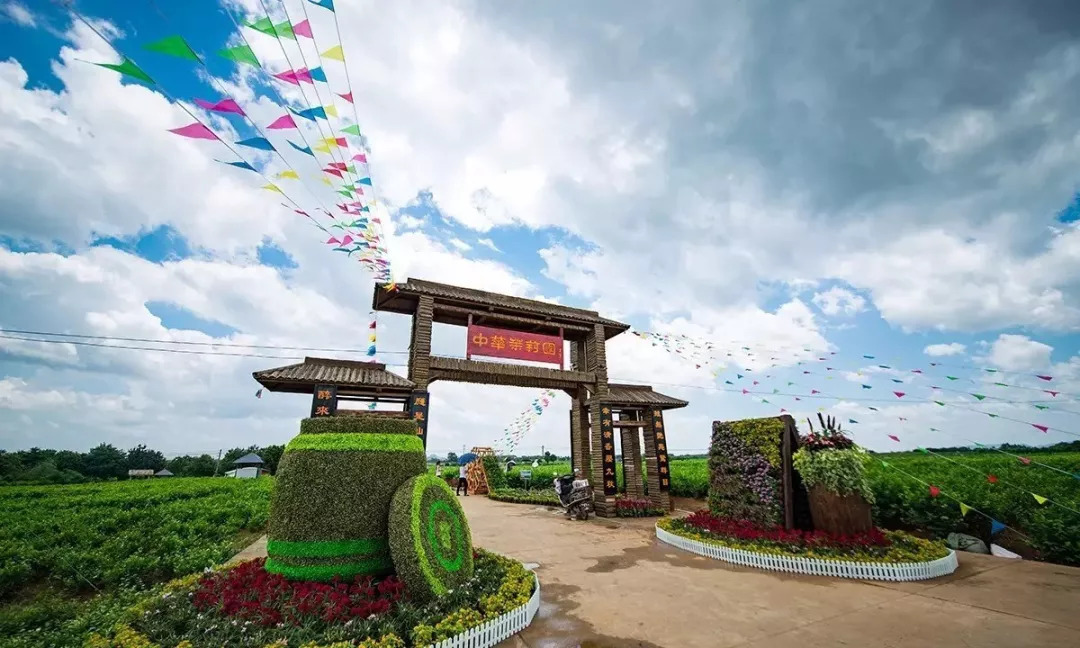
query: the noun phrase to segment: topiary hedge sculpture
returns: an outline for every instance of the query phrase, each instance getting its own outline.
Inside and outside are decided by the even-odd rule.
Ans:
[[[280,461],[270,508],[266,570],[299,580],[326,581],[338,576],[347,579],[358,575],[381,575],[393,571],[388,535],[388,521],[393,495],[403,483],[426,470],[425,452],[414,421],[372,415],[368,416],[335,416],[302,420],[299,435],[288,444]]]
[[[391,555],[399,577],[414,598],[424,600],[443,595],[467,582],[473,575],[473,550],[470,531],[461,507],[454,493],[443,480],[424,474],[409,479],[395,493],[390,508],[389,530]]]

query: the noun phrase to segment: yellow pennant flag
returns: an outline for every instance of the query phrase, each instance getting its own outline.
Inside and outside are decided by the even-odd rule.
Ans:
[[[313,150],[316,151],[329,154],[330,150],[329,146],[324,143],[322,143],[312,147]]]
[[[345,60],[343,50],[339,44],[327,50],[320,55],[321,57],[344,62]]]
[[[1048,499],[1044,497],[1037,494],[1032,493],[1033,496],[1037,503],[1041,505],[1045,504],[1048,500]]]
[[[292,169],[280,172],[276,177],[278,178],[299,179],[299,175]]]
[[[322,182],[328,186],[332,186],[332,183],[329,178],[325,175],[324,174],[321,178]]]
[[[375,335],[374,333],[369,336],[369,341],[374,342],[376,341],[376,333]]]
[[[960,511],[961,509],[962,516],[966,516],[971,509],[972,511],[971,507],[960,501],[959,505]]]
[[[275,185],[271,183],[263,186],[264,187],[260,187],[268,190],[279,193],[283,193],[281,189]]]
[[[324,107],[325,112],[328,116],[337,118],[339,115],[335,104],[331,104]]]

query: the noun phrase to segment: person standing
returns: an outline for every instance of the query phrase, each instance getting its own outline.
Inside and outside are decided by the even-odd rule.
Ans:
[[[435,465],[435,475],[436,477],[441,479],[442,477],[442,463],[441,461],[437,461]]]
[[[467,470],[465,465],[461,465],[459,468],[459,476],[456,494],[461,495],[462,488],[464,488],[464,495],[468,497]]]

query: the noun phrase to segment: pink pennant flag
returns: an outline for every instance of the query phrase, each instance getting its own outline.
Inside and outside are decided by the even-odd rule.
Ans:
[[[331,168],[327,168],[322,170],[324,171],[322,172],[334,175],[339,178],[343,177],[341,171]]]
[[[277,119],[266,128],[271,129],[286,129],[297,128],[297,126],[291,115],[287,113]]]
[[[758,385],[759,383],[759,382],[755,380],[752,384],[754,385]]]
[[[307,68],[301,68],[295,71],[294,78],[298,81],[302,81],[314,85],[311,73]]]
[[[1047,375],[1036,375],[1036,377],[1042,380],[1047,381],[1051,381],[1054,377]]]
[[[290,83],[294,85],[299,85],[296,72],[292,70],[288,70],[272,75],[278,79]]]
[[[360,153],[360,154],[353,155],[352,160],[367,164],[367,161],[366,154]]]
[[[245,116],[244,112],[234,99],[226,98],[214,103],[200,99],[195,99],[196,104],[203,108],[214,112],[231,113]]]
[[[923,373],[922,370],[918,369],[914,369],[916,370],[912,370],[912,373],[922,374]]]
[[[939,487],[930,484],[929,489],[930,496],[935,498],[939,496],[941,492]]]
[[[341,240],[341,245],[344,246],[349,244],[353,242],[355,240],[349,234],[345,234],[347,235]]]
[[[305,20],[292,26],[292,30],[295,35],[302,36],[313,39],[313,34],[309,22],[306,18]]]
[[[342,243],[335,237],[330,237],[326,242],[326,244],[334,244],[339,245]]]
[[[1049,393],[1052,397],[1056,397],[1060,392],[1049,390],[1043,390],[1044,392]]]
[[[894,391],[893,393],[899,398],[902,398],[905,394],[905,392]]]
[[[1043,432],[1046,433],[1048,432],[1048,426],[1037,424],[1031,424],[1034,428],[1038,429]]]
[[[348,204],[349,206],[358,208],[362,208],[363,206],[363,202],[361,201],[357,201],[349,203]]]
[[[782,413],[787,412],[787,410],[783,408],[781,408],[780,411]]]
[[[889,434],[891,435],[888,435],[889,438],[896,442],[900,442],[900,440],[897,436],[893,435]]]
[[[1031,461],[1031,459],[1030,458],[1022,457],[1018,457],[1019,461],[1024,465],[1030,465]]]
[[[310,216],[306,211],[299,209],[294,209],[294,212],[305,216],[310,218]]]
[[[745,387],[743,390],[742,388],[742,394],[746,395],[747,394],[749,393],[747,389],[746,391]]]
[[[215,140],[219,139],[213,132],[213,131],[199,121],[186,126],[174,129],[169,129],[170,132],[189,138]]]
[[[350,103],[354,103],[353,98],[351,90],[350,92],[342,94],[337,95],[341,97]]]
[[[812,389],[811,391],[811,395],[815,394],[819,394],[821,392],[815,389]]]
[[[344,171],[346,170],[347,166],[344,162],[332,162],[328,164],[328,167]]]

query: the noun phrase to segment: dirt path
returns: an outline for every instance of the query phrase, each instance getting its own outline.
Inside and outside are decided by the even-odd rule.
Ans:
[[[687,553],[656,541],[650,520],[594,520],[584,523],[568,521],[552,509],[494,502],[480,496],[461,499],[469,518],[475,544],[537,565],[542,591],[542,607],[531,628],[502,645],[533,648],[698,647],[707,648],[777,646],[808,648],[843,646],[922,648],[953,646],[1005,647],[1073,645],[1080,629],[1080,569],[967,554],[962,554],[960,570],[948,577],[921,583],[880,583],[780,574],[739,567]]]

